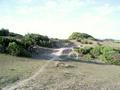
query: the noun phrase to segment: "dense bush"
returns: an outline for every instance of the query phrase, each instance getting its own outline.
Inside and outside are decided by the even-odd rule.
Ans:
[[[0,44],[5,47],[9,47],[8,46],[10,42],[14,42],[21,46],[25,46],[24,45],[21,41],[11,37],[0,37]]]
[[[9,30],[7,29],[2,28],[1,30],[0,28],[0,36],[9,36]]]
[[[9,32],[9,36],[12,37],[19,39],[23,38],[23,36],[19,34],[11,32]]]
[[[9,42],[8,49],[9,54],[16,56],[19,56],[20,54],[20,47],[14,42],[10,43]]]
[[[28,50],[26,50],[22,47],[18,45],[14,42],[10,42],[12,43],[9,43],[7,50],[10,55],[17,56],[25,56],[29,57],[31,55],[26,51]]]
[[[14,33],[12,33],[7,30],[2,29],[1,31],[0,29],[0,36],[1,34],[0,39],[0,53],[2,53],[2,52],[10,54],[16,56],[28,56],[26,57],[30,56],[30,53],[34,52],[32,51],[31,51],[33,47],[37,45],[38,46],[48,47],[52,47],[54,46],[54,42],[46,36],[44,36],[37,34],[28,34],[24,36]]]
[[[0,28],[0,36],[4,36],[17,38],[19,39],[23,37],[22,35],[15,33],[11,32],[10,33],[8,29],[6,29],[2,28],[1,30]]]
[[[78,52],[78,53],[83,55],[86,54],[90,53],[90,52],[92,48],[90,47],[85,47],[83,48],[75,48],[75,51]]]
[[[45,47],[52,47],[53,43],[47,36],[43,36],[38,34],[27,34],[27,36],[26,34],[22,40],[22,44],[23,42],[25,46],[28,47],[32,45],[37,45]]]
[[[91,49],[90,53],[94,59],[95,58],[96,58],[101,55],[102,51],[101,53],[101,48],[103,47],[98,46],[94,47],[93,49]]]
[[[83,56],[82,59],[85,60],[93,60],[93,58],[91,54],[87,54]]]
[[[99,56],[99,59],[105,62],[105,63],[114,64],[120,64],[120,58],[116,58],[117,53],[115,52],[108,52],[107,54],[106,52],[103,56],[103,54]],[[120,54],[119,53],[119,55],[120,55]]]
[[[101,51],[103,55],[110,53],[115,52],[115,51],[112,47],[106,46],[102,47],[101,46]]]
[[[73,32],[72,35],[69,36],[69,39],[74,40],[80,41],[82,39],[93,39],[94,41],[94,37],[92,37],[92,36],[85,33]]]
[[[116,50],[110,47],[106,46],[97,46],[93,48],[87,48],[89,47],[85,48],[87,47],[81,48],[75,48],[75,51],[81,55],[82,53],[82,58],[86,60],[87,58],[87,60],[90,59],[88,60],[98,59],[104,61],[105,63],[114,64],[120,64],[120,51],[118,50]]]
[[[99,60],[100,59],[107,63],[112,64],[120,64],[120,52],[116,51],[117,50],[110,48],[112,47],[106,47],[102,48],[102,55],[99,56]]]

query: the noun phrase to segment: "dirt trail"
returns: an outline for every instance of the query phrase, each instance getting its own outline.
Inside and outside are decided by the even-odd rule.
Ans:
[[[67,48],[60,48],[58,49],[53,49],[55,50],[52,52],[54,53],[50,54],[52,58],[52,59],[49,60],[41,67],[39,69],[35,74],[28,78],[21,81],[15,83],[11,85],[9,85],[3,88],[2,90],[15,90],[20,86],[22,86],[28,82],[35,79],[35,78],[43,72],[44,72],[45,69],[51,61],[56,60],[60,60],[59,56],[63,54],[61,53]],[[58,51],[56,52],[54,52],[54,51]]]

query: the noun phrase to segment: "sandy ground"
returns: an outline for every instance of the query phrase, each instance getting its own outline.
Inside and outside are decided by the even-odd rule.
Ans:
[[[71,50],[71,48],[61,48],[59,49],[55,49],[53,50],[54,52],[50,54],[46,54],[53,58],[46,60],[46,63],[39,68],[39,70],[30,77],[24,80],[17,82],[2,89],[3,90],[120,90],[120,72],[119,74],[120,67],[118,66],[101,64],[97,63],[93,63],[76,61],[69,61],[71,60],[65,61],[59,61],[65,64],[63,65],[72,65],[72,67],[67,67],[63,66],[57,67],[55,66],[56,60],[60,60],[59,56],[63,54],[63,52],[65,52]]]
[[[61,48],[57,49],[54,49],[52,53],[50,51],[48,54],[48,52],[41,55],[36,57],[39,58],[37,57],[41,58],[42,55],[45,57],[48,57],[49,60],[41,67],[40,67],[38,71],[30,77],[26,79],[15,83],[16,84],[9,85],[2,89],[3,90],[14,90],[21,86],[25,85],[25,84],[34,80],[35,80],[35,78],[41,74],[43,71],[44,73],[45,68],[49,65],[49,63],[55,60],[60,60],[59,56],[61,56],[64,51],[65,50],[70,48]]]

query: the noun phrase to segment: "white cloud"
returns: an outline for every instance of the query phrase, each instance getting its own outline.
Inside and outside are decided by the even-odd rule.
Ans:
[[[119,27],[120,30],[119,22],[112,21],[108,16],[112,13],[114,13],[114,11],[119,10],[119,8],[114,6],[114,7],[107,4],[100,6],[93,6],[91,7],[93,11],[91,11],[85,10],[85,12],[82,12],[81,11],[81,8],[84,11],[83,7],[87,6],[85,5],[85,1],[77,0],[56,0],[58,1],[52,0],[52,1],[50,0],[43,5],[31,7],[19,7],[16,12],[23,16],[26,15],[31,16],[29,15],[33,15],[37,16],[33,18],[26,17],[26,19],[14,19],[7,17],[8,18],[4,17],[0,18],[0,26],[3,26],[8,28],[12,31],[24,34],[25,33],[29,32],[34,33],[38,33],[46,35],[53,37],[63,38],[67,38],[69,35],[71,33],[75,31],[79,32],[83,32],[88,33],[95,36],[99,38],[105,38],[104,36],[109,37],[117,35],[118,31],[117,31]],[[80,14],[78,17],[75,17],[71,15],[71,14],[79,12],[81,12]],[[97,2],[94,0],[91,1],[95,4]],[[91,0],[88,0],[87,3],[90,3]],[[77,12],[76,12],[76,8],[77,10]],[[99,37],[102,36],[104,37]],[[28,1],[29,3],[29,0]],[[71,17],[73,18],[70,18]]]

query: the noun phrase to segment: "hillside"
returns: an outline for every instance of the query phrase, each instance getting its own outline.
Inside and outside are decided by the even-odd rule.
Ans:
[[[76,40],[87,39],[95,40],[96,39],[92,36],[88,34],[84,33],[77,32],[73,32],[69,37],[68,39],[72,40]]]
[[[7,88],[2,90],[40,90],[38,89],[45,90],[75,90],[73,89],[80,90],[107,90],[119,90],[120,88],[120,77],[119,79],[120,73],[119,74],[120,67],[118,66],[110,65],[98,63],[92,63],[85,61],[77,61],[71,60],[62,62],[65,63],[67,65],[71,65],[74,67],[66,67],[62,66],[56,67],[56,65],[57,61],[53,61],[49,62],[49,60],[37,60],[33,59],[21,58],[10,56],[2,55],[1,53],[0,58],[2,58],[0,61],[0,88]],[[42,70],[35,78],[23,84],[18,84],[21,82],[29,78],[39,71],[39,69]],[[15,89],[7,89],[10,88],[14,88],[15,85]],[[16,88],[16,81],[18,85]],[[4,87],[7,86],[8,86],[8,87]],[[43,68],[44,66],[44,70]]]
[[[31,33],[24,35],[25,36],[18,34],[11,32],[10,33],[8,29],[4,29],[0,30],[0,89],[5,90],[60,90],[100,90],[98,89],[105,90],[119,90],[120,81],[119,77],[120,75],[119,71],[120,67],[119,68],[120,62],[120,42],[119,42],[115,40],[97,40],[93,37],[90,35],[83,33],[74,32],[72,35],[70,35],[69,39],[63,40],[51,38],[39,34],[35,34]]]
[[[45,47],[50,48],[57,47],[56,44],[55,40],[50,38],[49,37],[38,34],[32,34],[34,33],[29,34],[29,33],[25,35],[24,36],[16,33],[11,32],[10,33],[8,29],[1,29],[0,32],[0,52],[2,53],[9,54],[15,56],[30,57],[31,57],[33,53],[35,53],[33,49],[34,46]]]

